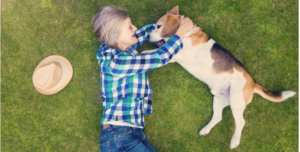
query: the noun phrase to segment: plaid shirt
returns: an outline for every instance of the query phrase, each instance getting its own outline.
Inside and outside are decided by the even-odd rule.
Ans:
[[[101,44],[96,54],[97,60],[100,66],[100,72],[101,98],[104,110],[101,122],[101,127],[104,122],[115,121],[127,123],[136,126],[141,127],[145,127],[144,115],[151,114],[152,110],[151,98],[152,90],[149,84],[148,78],[146,74],[147,71],[160,67],[168,63],[171,59],[183,46],[179,36],[175,35],[173,36],[155,52],[147,54],[140,54],[135,50],[138,46],[142,45],[144,41],[148,40],[148,36],[155,28],[155,24],[149,24],[135,31],[138,42],[128,49],[128,51],[124,51],[107,47],[104,43]]]

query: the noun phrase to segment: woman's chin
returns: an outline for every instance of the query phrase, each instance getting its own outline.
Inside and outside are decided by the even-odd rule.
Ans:
[[[134,43],[132,44],[135,44],[139,41],[138,40],[135,36],[133,40]]]
[[[137,43],[138,41],[138,39],[137,38],[132,38],[131,41],[132,42],[126,43],[130,45],[128,46],[131,46]]]

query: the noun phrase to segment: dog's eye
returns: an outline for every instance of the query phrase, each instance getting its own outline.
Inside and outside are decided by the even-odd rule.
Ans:
[[[157,29],[158,29],[163,25],[157,25]]]

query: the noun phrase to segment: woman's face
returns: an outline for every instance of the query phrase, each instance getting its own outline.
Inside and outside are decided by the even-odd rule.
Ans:
[[[121,29],[121,33],[118,40],[119,49],[124,50],[122,51],[127,51],[127,49],[133,45],[138,42],[138,41],[135,35],[134,36],[134,32],[138,29],[133,25],[132,25],[130,17],[128,17],[123,23]]]

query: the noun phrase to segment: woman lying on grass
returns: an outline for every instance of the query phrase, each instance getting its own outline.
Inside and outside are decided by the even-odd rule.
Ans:
[[[101,152],[112,151],[131,151],[135,152],[146,151],[156,151],[148,141],[142,128],[145,127],[144,116],[152,113],[151,97],[152,91],[146,73],[148,71],[165,65],[170,61],[172,57],[180,51],[183,46],[182,41],[186,32],[193,28],[193,22],[188,18],[180,17],[180,25],[176,33],[163,45],[155,52],[147,54],[140,54],[135,50],[138,46],[142,45],[144,41],[148,40],[148,36],[152,30],[156,29],[155,24],[149,24],[139,29],[132,25],[131,20],[127,11],[123,9],[112,6],[106,6],[101,9],[94,17],[92,21],[94,33],[99,41],[103,42],[100,46],[96,54],[97,60],[100,66],[101,92],[101,98],[104,110],[101,122],[102,129],[100,143]]]

